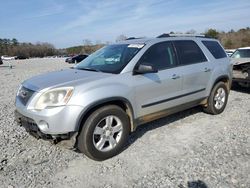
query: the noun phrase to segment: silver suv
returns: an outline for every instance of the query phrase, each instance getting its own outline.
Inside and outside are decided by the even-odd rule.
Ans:
[[[199,105],[203,107],[205,112],[212,114],[220,114],[226,106],[232,78],[232,66],[224,50],[217,40],[198,36],[172,36],[165,34],[156,38],[150,39],[130,39],[119,43],[106,46],[97,51],[72,68],[36,76],[22,83],[17,93],[16,100],[16,119],[28,131],[35,136],[47,139],[59,140],[63,139],[76,140],[73,146],[94,160],[104,160],[117,154],[124,148],[130,132],[135,131],[137,126],[173,113]]]

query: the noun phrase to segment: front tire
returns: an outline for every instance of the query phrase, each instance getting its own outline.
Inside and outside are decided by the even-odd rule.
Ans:
[[[121,152],[128,138],[130,127],[129,119],[128,115],[124,111],[124,110],[119,107],[115,105],[109,105],[100,108],[93,112],[87,119],[83,125],[82,129],[77,139],[77,148],[87,156],[92,159],[100,161],[110,158],[116,155]]]
[[[228,97],[229,92],[225,83],[223,82],[218,82],[213,88],[208,99],[208,102],[206,107],[203,107],[203,110],[207,113],[215,115],[219,114],[223,112],[225,108],[227,103]]]

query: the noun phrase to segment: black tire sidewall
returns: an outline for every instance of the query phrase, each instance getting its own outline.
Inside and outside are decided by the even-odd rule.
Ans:
[[[121,152],[128,138],[130,128],[129,123],[129,119],[126,113],[119,107],[114,105],[109,105],[111,106],[106,106],[99,109],[93,112],[85,122],[78,138],[78,142],[79,150],[86,154],[89,158],[91,158],[95,160],[104,160],[112,157],[117,154]],[[93,133],[96,126],[101,120],[109,115],[113,115],[117,117],[121,120],[123,128],[123,132],[120,140],[117,144],[115,148],[111,150],[106,152],[102,152],[96,149],[93,143]]]

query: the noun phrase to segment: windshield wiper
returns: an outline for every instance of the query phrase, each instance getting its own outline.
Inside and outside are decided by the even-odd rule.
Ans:
[[[100,70],[92,68],[82,67],[76,67],[76,69],[80,70],[84,70],[98,72],[102,72]]]

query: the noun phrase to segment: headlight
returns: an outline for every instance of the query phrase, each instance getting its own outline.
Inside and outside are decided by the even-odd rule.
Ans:
[[[38,99],[35,104],[35,109],[38,110],[42,110],[42,109],[54,107],[66,105],[72,95],[73,91],[73,87],[65,87],[63,88],[58,88],[49,90],[43,93]]]

